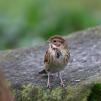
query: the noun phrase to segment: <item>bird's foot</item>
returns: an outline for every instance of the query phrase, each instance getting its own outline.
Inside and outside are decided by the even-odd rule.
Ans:
[[[48,83],[47,86],[47,88],[51,88],[50,83]]]
[[[60,83],[61,87],[65,87],[64,82],[62,82]]]

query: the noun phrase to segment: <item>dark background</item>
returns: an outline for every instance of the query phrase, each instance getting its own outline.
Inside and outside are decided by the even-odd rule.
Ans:
[[[42,43],[50,36],[55,34],[66,35],[67,35],[72,32],[78,31],[86,28],[98,25],[101,23],[101,0],[0,0],[0,48],[1,50],[6,49],[11,49],[19,47],[28,47],[38,45]]]

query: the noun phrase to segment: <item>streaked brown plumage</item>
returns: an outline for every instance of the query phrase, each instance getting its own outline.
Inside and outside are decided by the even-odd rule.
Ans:
[[[48,78],[47,87],[51,88],[50,87],[50,83],[49,76],[50,78],[50,73],[57,73],[58,72],[59,77],[61,81],[61,86],[65,86],[64,85],[61,75],[61,72],[60,71],[64,69],[67,64],[70,57],[70,54],[66,40],[60,36],[56,35],[57,36],[53,36],[49,38],[49,47],[46,51],[45,55],[44,60],[45,69],[38,73],[40,73],[40,74],[44,72],[45,74],[45,71],[48,75]]]

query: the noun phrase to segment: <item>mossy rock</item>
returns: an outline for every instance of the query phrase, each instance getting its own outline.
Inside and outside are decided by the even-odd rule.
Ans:
[[[15,96],[16,94],[16,99],[19,101],[62,101],[60,100],[67,101],[87,101],[87,97],[88,97],[92,87],[95,83],[101,83],[101,26],[97,26],[99,27],[90,28],[86,30],[74,33],[69,36],[64,36],[64,37],[68,42],[70,50],[71,56],[71,58],[69,62],[64,71],[62,71],[62,74],[66,87],[65,89],[60,87],[59,81],[55,75],[54,74],[54,79],[51,79],[51,83],[52,89],[50,90],[46,88],[46,86],[47,78],[45,78],[41,75],[38,74],[39,71],[43,69],[44,64],[43,62],[44,54],[46,50],[48,44],[44,44],[36,47],[15,49],[13,50],[1,51],[0,54],[0,67],[5,73],[7,78],[11,83],[12,88],[14,88]],[[25,86],[22,85],[27,85]]]
[[[34,86],[30,84],[28,85],[27,85],[23,87],[22,88],[22,89],[15,91],[14,89],[14,93],[16,97],[16,100],[19,101],[75,101],[73,100],[78,101],[86,101],[87,97],[87,96],[89,93],[88,87],[84,87],[82,90],[80,86],[79,88],[76,86],[77,87],[73,86],[69,86],[65,88],[57,87],[53,89],[45,89],[41,87],[37,86]],[[86,92],[83,92],[84,91]]]

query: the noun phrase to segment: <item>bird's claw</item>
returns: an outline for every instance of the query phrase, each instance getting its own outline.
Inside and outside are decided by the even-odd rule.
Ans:
[[[50,84],[47,84],[47,88],[51,88]]]
[[[64,83],[62,82],[60,83],[62,87],[65,87]]]

